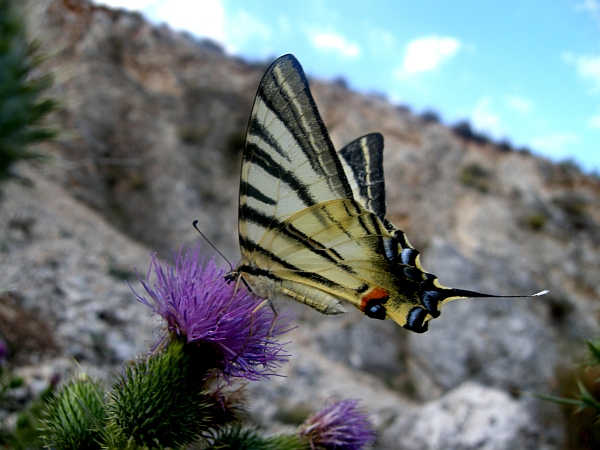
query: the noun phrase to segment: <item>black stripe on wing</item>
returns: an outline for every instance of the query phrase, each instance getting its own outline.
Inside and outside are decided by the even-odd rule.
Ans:
[[[308,271],[301,270],[292,264],[278,257],[270,251],[251,241],[247,241],[240,237],[240,244],[244,247],[252,251],[263,255],[283,268],[293,272],[299,277],[330,288],[331,290],[336,291],[347,288],[317,273]],[[275,274],[272,270],[263,269],[255,266],[243,264],[236,269],[240,273],[247,273],[253,275],[258,275],[275,280],[283,280]]]
[[[280,181],[288,185],[295,192],[302,202],[307,206],[315,204],[316,200],[311,193],[309,187],[301,181],[295,172],[285,169],[274,161],[270,154],[265,151],[255,144],[251,143],[246,144],[247,149],[252,155],[252,163],[263,169],[268,174],[276,180]],[[251,185],[249,180],[241,180],[240,188],[242,193],[247,195],[247,190]]]
[[[354,192],[355,198],[363,203],[367,209],[374,213],[384,222],[386,211],[385,184],[383,166],[383,150],[384,146],[383,137],[380,133],[372,133],[355,140],[350,143],[341,149],[339,153],[348,167],[346,174],[348,178],[354,179],[357,186]]]
[[[341,262],[345,260],[340,254],[333,249],[327,247],[318,241],[307,235],[289,224],[285,224],[277,219],[245,204],[242,209],[245,219],[247,223],[253,223],[265,229],[277,230],[277,233],[280,233],[289,238],[295,243],[301,244],[307,250],[318,256],[327,260],[348,273],[355,273],[351,267]],[[258,248],[264,249],[263,253],[276,254],[270,250],[264,248],[249,238],[240,236],[240,246],[250,252],[254,251]],[[247,243],[253,244],[248,247]],[[295,266],[290,266],[297,270]]]
[[[245,183],[241,183],[241,184],[246,196],[257,200],[265,204],[273,206],[276,205],[276,200],[275,200],[268,196],[264,193],[253,186],[244,182]]]
[[[333,198],[350,198],[352,192],[344,174],[343,168],[326,129],[310,91],[307,79],[298,61],[291,55],[284,55],[275,61],[267,71],[259,86],[256,101],[262,101],[269,109],[286,127],[287,131],[291,134],[297,145],[314,172],[318,174],[328,182],[329,189],[335,193]],[[298,159],[292,156],[293,162]]]
[[[365,206],[361,207],[359,204],[360,200],[352,199],[344,202],[344,208],[348,215],[348,217],[352,216],[356,216],[363,230],[366,235],[372,235],[373,233],[372,229],[376,235],[382,235],[382,230],[375,216],[371,214],[367,216],[368,222],[371,224],[372,228],[371,230],[365,221],[362,213]],[[352,234],[344,230],[346,234],[351,238]],[[348,207],[352,205],[352,210]]]
[[[291,163],[292,162],[286,152],[280,144],[276,137],[271,134],[268,129],[262,121],[258,120],[256,116],[251,116],[250,121],[248,127],[248,135],[256,136],[266,143],[268,146],[281,156]]]

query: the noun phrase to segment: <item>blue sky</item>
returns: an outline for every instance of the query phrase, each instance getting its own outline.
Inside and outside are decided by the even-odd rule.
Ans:
[[[288,53],[294,53],[309,75],[325,79],[343,77],[352,89],[363,92],[384,94],[394,103],[408,106],[417,113],[433,109],[447,125],[467,118],[475,130],[497,139],[508,139],[516,147],[524,146],[555,161],[573,159],[586,171],[600,172],[600,0],[301,0],[95,0],[99,3],[140,11],[154,23],[167,22],[172,28],[186,30],[197,36],[210,37],[222,44],[227,52],[252,60],[264,60]]]

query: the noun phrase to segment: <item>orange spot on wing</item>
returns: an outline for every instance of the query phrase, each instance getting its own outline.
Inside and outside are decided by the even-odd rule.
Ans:
[[[365,310],[370,302],[374,300],[383,301],[387,300],[389,297],[389,292],[381,287],[375,287],[363,296],[361,302],[361,311]]]

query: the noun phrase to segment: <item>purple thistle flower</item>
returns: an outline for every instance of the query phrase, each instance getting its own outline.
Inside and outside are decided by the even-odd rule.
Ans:
[[[154,255],[145,281],[138,275],[143,287],[153,300],[153,305],[143,296],[134,291],[138,301],[148,306],[166,320],[168,332],[204,349],[209,349],[213,360],[210,367],[220,370],[227,383],[231,377],[239,377],[254,381],[273,374],[275,369],[288,360],[289,355],[283,349],[283,345],[273,338],[289,331],[289,314],[276,315],[268,305],[261,306],[264,301],[253,296],[241,285],[236,289],[235,283],[228,284],[223,277],[225,270],[217,267],[213,259],[203,267],[203,259],[199,258],[199,245],[192,255],[182,255],[182,249],[175,257],[175,268],[160,263]],[[154,288],[150,288],[150,276],[153,269],[156,276]]]
[[[368,418],[368,413],[359,406],[359,400],[353,400],[344,400],[330,404],[317,413],[307,419],[300,427],[299,436],[309,438],[311,449],[342,450],[359,450],[375,442],[375,433],[372,425]]]

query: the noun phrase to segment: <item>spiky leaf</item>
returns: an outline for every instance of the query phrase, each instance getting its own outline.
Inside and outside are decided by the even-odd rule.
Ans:
[[[37,45],[28,43],[23,19],[20,9],[22,1],[18,0],[0,0],[0,180],[9,177],[11,166],[20,159],[43,158],[43,155],[30,149],[29,144],[54,137],[57,132],[43,125],[44,120],[48,113],[58,108],[58,102],[49,98],[40,98],[42,94],[53,82],[49,75],[33,76],[42,59],[38,56]]]
[[[248,427],[238,423],[217,430],[204,448],[206,450],[300,450],[309,449],[307,442],[301,441],[297,435],[281,435],[263,436],[259,429],[255,427]]]
[[[111,440],[124,442],[132,439],[137,445],[152,448],[162,448],[167,447],[178,448],[190,443],[197,439],[201,431],[207,429],[211,419],[210,411],[213,401],[204,389],[203,381],[206,375],[200,371],[189,353],[181,342],[173,341],[160,354],[150,356],[147,360],[138,361],[126,368],[119,383],[114,386],[108,407],[109,413]]]
[[[65,449],[100,449],[100,431],[105,423],[105,405],[106,401],[103,386],[97,381],[86,375],[83,375],[68,384],[50,401],[45,421],[46,427],[43,432],[43,437],[49,448]]]

